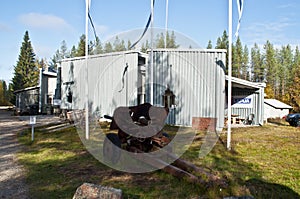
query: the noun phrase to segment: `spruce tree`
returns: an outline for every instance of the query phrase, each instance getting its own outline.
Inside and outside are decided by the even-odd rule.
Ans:
[[[107,43],[105,43],[104,51],[105,53],[109,53],[114,51],[113,48],[112,44],[109,42]]]
[[[159,33],[161,34],[157,34],[156,43],[156,48],[164,48],[165,46],[165,37],[163,33]]]
[[[85,56],[85,34],[84,34],[80,36],[80,40],[78,46],[76,54],[76,57],[83,56]]]
[[[35,54],[33,50],[29,36],[28,31],[26,31],[24,36],[22,45],[20,49],[20,52],[16,66],[14,68],[14,76],[12,80],[13,86],[13,91],[14,91],[28,87],[37,86],[38,82],[38,68],[36,67],[35,60]]]
[[[103,49],[102,45],[98,36],[97,35],[95,42],[95,46],[93,50],[93,54],[99,54],[103,53]]]
[[[278,99],[279,94],[280,90],[279,85],[280,84],[279,77],[279,69],[278,62],[276,58],[276,51],[274,48],[273,43],[272,45],[268,39],[266,43],[264,46],[265,53],[263,65],[266,71],[267,88],[268,86],[269,88],[270,89],[266,89],[266,94],[270,96],[273,96]]]
[[[244,46],[242,61],[241,71],[242,73],[242,78],[246,80],[250,80],[250,77],[248,69],[249,69],[249,51],[247,45]]]
[[[207,46],[207,49],[212,49],[212,43],[210,39]]]
[[[253,82],[263,82],[265,79],[265,74],[263,62],[261,53],[259,48],[257,44],[256,42],[251,50],[251,60],[250,69],[251,67],[252,78],[251,78]]]
[[[5,105],[5,92],[3,84],[4,81],[2,80],[0,80],[0,105]]]
[[[290,85],[288,92],[289,90],[290,99],[289,101],[292,106],[293,106],[294,110],[295,111],[300,112],[300,72],[299,74],[300,68],[300,52],[298,46],[297,46],[295,50],[295,52],[293,62],[293,67],[292,71],[293,75],[293,83],[294,84]]]
[[[228,53],[228,51],[229,45],[228,36],[226,30],[225,31],[224,29],[223,34],[221,38],[219,37],[218,36],[217,41],[215,49],[226,49]],[[228,54],[227,52],[226,55],[226,66],[228,66]],[[226,67],[226,74],[228,74],[228,67]],[[233,55],[232,58],[233,60]],[[232,52],[233,54],[233,51]]]
[[[232,50],[233,54],[232,59],[233,59],[232,64],[232,75],[236,77],[241,78],[241,68],[243,64],[243,49],[241,41],[239,37],[238,37],[235,45]]]
[[[71,49],[70,56],[72,58],[76,56],[76,52],[77,52],[75,45],[73,45]]]

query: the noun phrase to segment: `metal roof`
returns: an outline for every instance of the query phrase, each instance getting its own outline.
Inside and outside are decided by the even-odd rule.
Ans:
[[[104,53],[93,55],[88,55],[88,59],[90,60],[91,59],[102,57],[114,56],[127,54],[131,54],[136,53],[142,56],[148,56],[148,54],[135,50],[130,50],[126,51],[120,51],[116,52]],[[79,57],[75,57],[62,59],[60,62],[66,62],[80,60],[85,60],[86,58],[85,56],[81,56]]]
[[[234,77],[231,78],[232,84],[234,87],[243,88],[256,89],[265,88],[266,86],[266,84],[264,83],[258,83],[249,81]],[[226,74],[225,78],[227,82],[228,80],[228,76]]]
[[[32,86],[34,87],[29,87],[22,89],[21,89],[14,91],[14,93],[18,93],[22,92],[36,89],[40,88],[40,86]]]
[[[57,77],[57,73],[49,71],[43,71],[42,74],[46,76]]]
[[[264,99],[264,103],[269,105],[277,109],[291,109],[294,108],[278,100],[274,99]]]

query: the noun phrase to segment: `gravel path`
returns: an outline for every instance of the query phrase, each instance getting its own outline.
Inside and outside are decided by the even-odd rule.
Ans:
[[[14,198],[18,199],[28,198],[28,190],[25,184],[24,173],[25,172],[23,167],[17,163],[16,158],[16,151],[20,150],[20,146],[17,141],[17,133],[26,127],[26,121],[19,121],[18,117],[12,117],[10,112],[4,110],[0,110],[0,198]]]
[[[23,129],[28,128],[29,116],[25,116],[21,117],[11,116],[11,112],[6,111],[0,109],[0,199],[12,199],[25,199],[30,198],[28,194],[28,188],[25,183],[25,171],[23,167],[18,163],[16,157],[16,153],[21,150],[21,146],[17,140],[17,134],[21,132]],[[37,116],[37,125],[43,125],[49,123],[55,122],[59,122],[59,118],[55,117],[43,116]]]

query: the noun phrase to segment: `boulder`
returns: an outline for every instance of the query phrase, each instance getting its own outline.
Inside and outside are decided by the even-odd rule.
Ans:
[[[101,199],[122,199],[122,190],[104,186],[92,184],[90,183],[85,183],[78,187],[73,197],[73,199]]]

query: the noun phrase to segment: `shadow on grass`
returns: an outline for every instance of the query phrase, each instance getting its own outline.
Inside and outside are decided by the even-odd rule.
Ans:
[[[288,198],[299,199],[300,197],[298,194],[288,187],[278,184],[274,183],[270,183],[265,181],[261,179],[257,179],[253,178],[254,179],[247,180],[246,183],[247,186],[250,190],[252,195],[256,198],[274,198],[278,199],[280,198],[284,199]]]

